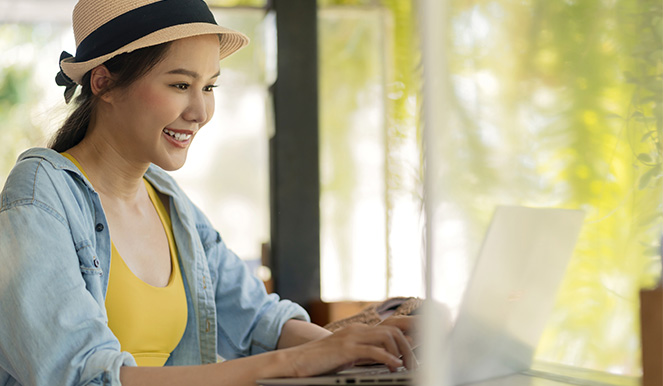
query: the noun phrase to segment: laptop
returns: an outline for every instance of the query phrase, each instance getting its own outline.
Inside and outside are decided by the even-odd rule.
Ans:
[[[426,352],[436,352],[435,357],[425,356],[421,368],[423,375],[408,371],[391,373],[384,367],[357,367],[336,374],[304,378],[279,378],[258,380],[260,386],[295,385],[328,385],[351,384],[409,385],[418,380],[430,382],[431,374],[438,380],[435,384],[467,384],[517,374],[529,369],[539,340],[553,307],[556,295],[582,226],[584,215],[583,211],[551,208],[531,208],[515,206],[498,206],[495,211],[467,286],[457,316],[449,334],[447,320],[432,320],[439,328],[438,334],[429,334],[425,344],[439,346]]]

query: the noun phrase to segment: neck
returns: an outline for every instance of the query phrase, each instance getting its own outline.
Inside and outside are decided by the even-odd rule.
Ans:
[[[96,191],[105,197],[127,202],[135,201],[140,193],[144,189],[142,179],[150,163],[132,161],[117,148],[108,143],[103,143],[94,135],[94,131],[90,131],[80,143],[66,151],[78,160]]]

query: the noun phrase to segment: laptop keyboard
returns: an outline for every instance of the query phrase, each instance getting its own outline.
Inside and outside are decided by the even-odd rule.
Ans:
[[[351,384],[374,385],[378,384],[387,385],[410,385],[413,381],[413,372],[404,368],[400,368],[397,372],[390,372],[385,369],[380,369],[372,370],[359,374],[349,375],[344,378],[340,378],[337,380],[339,384]]]

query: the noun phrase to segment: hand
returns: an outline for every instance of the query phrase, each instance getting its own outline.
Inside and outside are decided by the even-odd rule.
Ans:
[[[390,316],[378,324],[381,326],[392,326],[398,328],[405,336],[409,343],[412,348],[418,346],[417,332],[420,321],[417,316]]]
[[[287,349],[291,357],[292,372],[298,377],[312,376],[340,370],[347,368],[360,361],[367,361],[385,364],[393,371],[404,365],[408,369],[416,367],[416,362],[409,343],[400,328],[392,325],[367,326],[363,325],[351,325],[325,338]],[[407,322],[399,321],[398,324]]]

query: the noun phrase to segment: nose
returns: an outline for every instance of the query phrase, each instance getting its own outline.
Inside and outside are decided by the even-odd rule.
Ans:
[[[200,124],[206,123],[211,112],[210,106],[214,104],[212,100],[211,105],[202,91],[192,92],[190,94],[189,103],[186,109],[182,115],[183,119]]]

